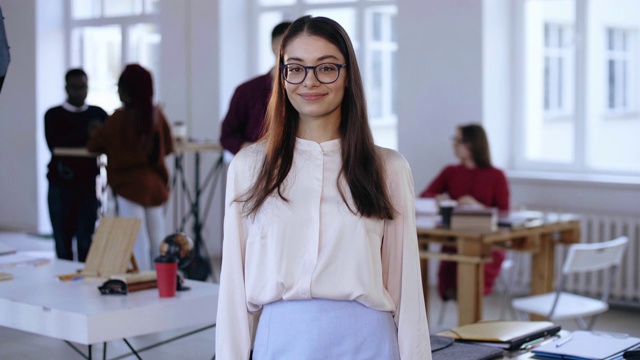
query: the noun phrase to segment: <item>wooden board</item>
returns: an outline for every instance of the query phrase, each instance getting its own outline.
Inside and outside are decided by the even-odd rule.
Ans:
[[[103,217],[96,231],[82,272],[84,276],[93,277],[101,277],[105,278],[110,276],[138,270],[133,253],[133,247],[141,226],[141,220],[139,219],[112,217]],[[132,264],[132,269],[128,269],[129,264]]]

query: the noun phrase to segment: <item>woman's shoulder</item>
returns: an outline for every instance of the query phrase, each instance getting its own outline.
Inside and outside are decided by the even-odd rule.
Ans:
[[[266,141],[259,141],[240,150],[234,157],[231,162],[231,166],[238,168],[244,168],[251,167],[255,168],[259,166],[264,158],[266,150]]]
[[[123,121],[124,118],[126,114],[125,110],[122,108],[117,108],[112,114],[108,116],[107,121],[114,122]]]
[[[503,170],[499,168],[492,165],[493,166],[490,166],[482,169],[486,172],[489,173],[496,175],[505,176],[505,174]]]
[[[402,154],[396,150],[379,146],[376,146],[376,150],[379,155],[384,167],[387,169],[389,173],[393,173],[399,171],[406,170],[410,170],[408,162]]]

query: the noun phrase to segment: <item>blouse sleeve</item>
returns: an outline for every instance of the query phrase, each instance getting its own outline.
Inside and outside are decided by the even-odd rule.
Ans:
[[[109,117],[104,124],[97,128],[91,135],[88,141],[86,146],[88,151],[96,153],[107,153],[109,148],[110,140],[109,134],[113,126],[113,121],[111,117]]]
[[[243,142],[248,141],[243,135],[243,130],[246,126],[247,119],[249,115],[247,113],[248,106],[243,103],[243,98],[240,92],[240,88],[237,88],[233,96],[226,116],[222,123],[221,129],[220,142],[223,147],[234,154],[236,154],[241,150]]]
[[[394,318],[398,331],[398,340],[401,360],[431,359],[431,350],[425,305],[423,296],[415,217],[415,210],[414,185],[410,167],[404,158],[399,153],[394,153],[386,161],[388,188],[392,203],[396,211],[394,219],[385,221],[384,235],[382,248],[383,274],[386,288],[396,304]]]
[[[240,160],[237,156],[231,163],[227,174],[226,203],[224,222],[224,232],[222,264],[217,312],[216,331],[216,359],[223,360],[237,360],[248,359],[252,345],[252,334],[254,315],[249,312],[246,303],[245,279],[244,275],[245,247],[247,236],[247,232],[242,213],[242,203],[232,201],[243,191],[240,185],[242,174],[237,174]]]
[[[509,210],[510,206],[510,195],[508,182],[506,177],[504,173],[500,170],[499,170],[498,178],[496,182],[496,191],[495,189],[496,197],[496,205],[499,210]]]
[[[435,197],[446,192],[447,192],[447,168],[444,168],[438,175],[423,191],[419,197]]]

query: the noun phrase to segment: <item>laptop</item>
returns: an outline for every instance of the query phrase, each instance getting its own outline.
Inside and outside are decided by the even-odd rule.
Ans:
[[[515,350],[530,342],[557,334],[561,330],[561,326],[552,323],[547,321],[482,321],[465,325],[439,333],[438,335],[451,337],[459,341],[488,345],[502,348],[508,350]]]

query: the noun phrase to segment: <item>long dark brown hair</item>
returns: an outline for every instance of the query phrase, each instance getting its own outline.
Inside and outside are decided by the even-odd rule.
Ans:
[[[284,50],[293,39],[303,34],[323,38],[337,47],[346,60],[347,84],[341,106],[341,119],[339,129],[341,141],[342,165],[340,177],[344,177],[351,193],[356,209],[350,209],[353,213],[359,212],[362,216],[385,219],[393,219],[394,213],[386,185],[384,168],[375,147],[369,125],[364,90],[353,46],[345,30],[336,21],[323,17],[304,16],[294,21],[284,35],[279,52],[275,79],[265,119],[265,128],[266,154],[256,181],[247,193],[236,200],[244,202],[244,210],[247,215],[255,214],[269,196],[276,191],[282,200],[287,201],[282,192],[282,185],[292,167],[296,137],[299,124],[299,114],[288,99],[280,67],[284,60]],[[338,181],[337,186],[344,202],[349,205]]]
[[[153,82],[151,73],[141,66],[137,64],[130,64],[126,66],[119,79],[118,84],[119,89],[125,110],[130,111],[135,114],[135,132],[139,143],[143,149],[148,149],[152,139],[151,139],[154,128],[153,89]]]
[[[467,144],[470,150],[475,165],[481,168],[486,168],[492,166],[490,151],[487,135],[483,127],[478,124],[469,124],[467,125],[462,125],[458,127],[462,136],[463,143]]]

